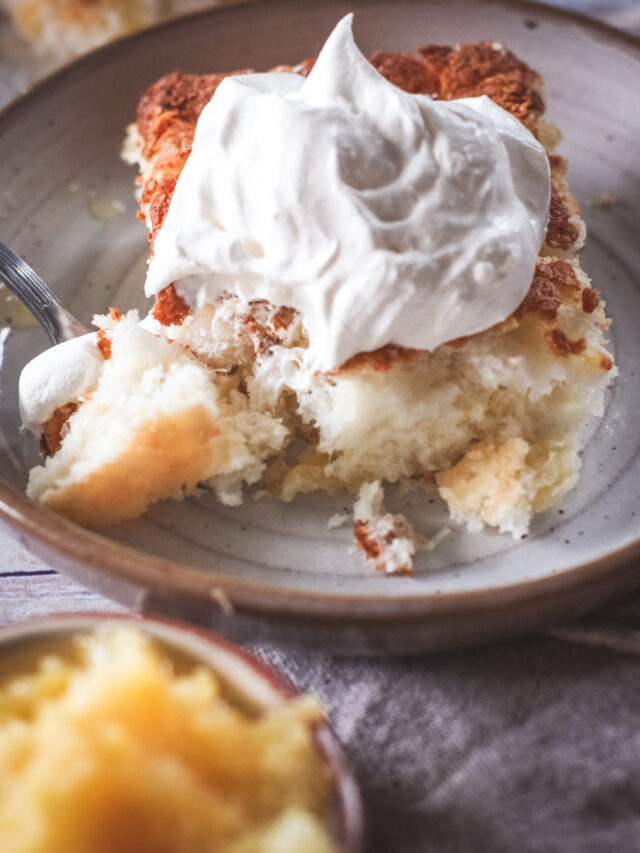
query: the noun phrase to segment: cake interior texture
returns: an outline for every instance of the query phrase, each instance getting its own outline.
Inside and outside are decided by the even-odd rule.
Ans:
[[[429,352],[390,346],[357,355],[330,373],[303,370],[301,355],[308,344],[303,319],[293,308],[257,300],[246,304],[231,293],[193,310],[172,285],[161,292],[149,317],[140,326],[134,314],[97,317],[105,363],[94,389],[52,418],[44,433],[45,464],[32,471],[28,494],[77,522],[98,527],[139,515],[153,502],[195,492],[205,482],[228,505],[240,504],[247,483],[284,502],[317,490],[354,497],[354,538],[369,563],[382,572],[410,574],[416,551],[433,549],[446,530],[415,531],[404,517],[385,511],[383,489],[389,483],[440,494],[453,522],[477,531],[486,526],[519,538],[527,533],[533,515],[557,504],[578,481],[584,427],[591,417],[602,415],[604,391],[616,371],[604,336],[609,324],[599,292],[593,288],[578,259],[585,239],[585,226],[566,184],[566,162],[555,153],[560,133],[545,117],[541,78],[500,44],[481,43],[455,47],[425,46],[413,54],[374,54],[369,60],[390,81],[404,90],[443,99],[487,95],[521,121],[543,144],[549,156],[552,185],[549,225],[530,288],[520,307],[503,322],[469,338],[453,340]],[[190,151],[198,115],[226,74],[192,75],[175,72],[155,83],[140,100],[137,122],[129,127],[123,156],[139,166],[140,218],[146,221],[152,245],[166,215],[177,179]],[[292,68],[278,68],[308,75],[313,59]]]

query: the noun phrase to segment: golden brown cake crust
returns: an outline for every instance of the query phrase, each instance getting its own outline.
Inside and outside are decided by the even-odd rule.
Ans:
[[[411,563],[395,568],[390,573],[386,564],[386,549],[398,535],[405,534],[409,528],[407,521],[398,516],[394,516],[396,523],[399,527],[398,531],[391,529],[381,536],[375,532],[374,525],[369,521],[356,519],[353,526],[354,540],[358,549],[363,552],[367,561],[379,571],[410,577],[413,573]]]
[[[153,317],[163,325],[181,324],[190,312],[189,306],[186,302],[177,292],[175,286],[171,284],[159,293],[153,309]]]
[[[352,370],[358,370],[365,366],[377,372],[383,372],[400,363],[411,363],[421,352],[416,349],[406,348],[393,344],[389,344],[374,351],[357,353],[337,368],[328,372],[328,375],[337,375]]]
[[[538,74],[501,45],[489,41],[455,47],[432,45],[420,47],[415,54],[376,52],[370,58],[371,63],[391,82],[408,92],[425,94],[442,99],[487,95],[521,121],[537,136],[544,109],[541,80]],[[144,177],[141,204],[151,227],[151,243],[165,218],[177,179],[189,154],[199,114],[227,74],[196,75],[173,72],[155,83],[142,97],[138,110],[137,125],[142,144],[142,157],[149,165]],[[517,318],[529,312],[540,312],[551,322],[567,293],[567,281],[572,275],[579,295],[580,287],[570,265],[559,261],[554,265],[538,266],[529,293],[516,313]],[[566,250],[575,244],[580,231],[573,220],[574,204],[564,189],[565,161],[551,153],[552,193],[546,242],[550,248]],[[371,353],[361,353],[338,370],[345,370],[367,366],[378,371],[388,370],[398,360],[411,362],[419,352],[391,345]],[[171,285],[159,297],[153,314],[162,324],[182,323],[190,310]],[[280,65],[275,71],[291,70],[306,76],[313,67],[315,59],[307,59],[294,68]],[[567,351],[549,332],[548,344],[558,353]],[[451,345],[463,347],[466,339],[460,339]],[[584,310],[593,302],[588,295]],[[232,74],[251,73],[246,69]]]
[[[63,434],[66,426],[69,419],[78,408],[78,403],[70,402],[57,408],[46,423],[44,427],[40,442],[40,451],[45,458],[54,455],[60,448],[62,444]]]
[[[579,295],[581,288],[573,267],[565,261],[555,260],[548,263],[539,263],[536,268],[531,286],[524,300],[514,314],[517,319],[523,318],[524,314],[537,312],[543,315],[545,319],[552,320],[556,318],[559,308],[567,298],[574,296],[567,291],[574,291]]]
[[[227,74],[194,75],[181,72],[172,72],[154,83],[141,98],[137,112],[138,129],[146,145],[153,137],[153,125],[158,116],[169,113],[174,119],[178,119],[194,127],[200,113],[215,91],[217,87]]]
[[[96,345],[105,361],[111,358],[111,342],[103,329],[99,329],[97,333]]]
[[[541,82],[539,76],[510,52],[500,46],[484,43],[463,45],[458,48],[431,46],[421,47],[415,55],[399,53],[374,53],[371,58],[372,63],[386,78],[406,91],[446,99],[487,94],[535,131],[535,123],[542,114],[545,105],[540,92]],[[224,74],[198,75],[172,72],[153,84],[142,97],[137,111],[137,126],[142,142],[142,157],[154,163],[154,178],[144,183],[142,203],[148,212],[153,236],[162,224],[178,176],[190,150],[198,116],[224,77],[251,72],[251,68]],[[292,69],[281,65],[277,70],[294,70],[306,77],[315,60],[309,59]]]

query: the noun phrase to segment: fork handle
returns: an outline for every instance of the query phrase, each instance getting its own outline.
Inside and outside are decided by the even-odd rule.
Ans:
[[[0,241],[0,279],[12,292],[32,313],[45,330],[53,344],[59,343],[89,332],[88,328],[64,308],[51,290],[25,261],[16,255]]]

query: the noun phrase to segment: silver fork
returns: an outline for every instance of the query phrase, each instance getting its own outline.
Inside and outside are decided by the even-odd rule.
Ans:
[[[32,313],[47,333],[54,345],[86,333],[91,330],[74,317],[60,302],[49,288],[27,263],[0,242],[0,282],[5,284],[12,292]]]

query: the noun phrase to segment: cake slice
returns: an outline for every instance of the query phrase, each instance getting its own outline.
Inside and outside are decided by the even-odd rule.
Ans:
[[[30,476],[29,494],[84,524],[103,525],[141,513],[151,502],[193,490],[198,480],[210,483],[224,502],[239,503],[244,483],[259,482],[260,489],[285,502],[312,491],[347,492],[355,497],[355,542],[375,568],[391,573],[411,573],[414,552],[435,546],[443,531],[414,532],[404,518],[387,514],[381,499],[381,484],[394,483],[439,492],[455,521],[477,530],[486,526],[519,537],[527,533],[532,515],[557,504],[578,479],[583,427],[590,417],[602,415],[604,389],[616,371],[604,337],[609,323],[598,291],[593,289],[577,258],[585,238],[584,222],[566,184],[565,163],[554,151],[560,134],[545,118],[540,77],[500,44],[482,43],[455,47],[425,46],[413,54],[374,54],[369,60],[390,81],[406,91],[445,100],[487,95],[518,119],[542,142],[550,158],[552,189],[548,229],[527,297],[511,316],[484,332],[443,344],[430,352],[389,345],[373,352],[360,353],[330,372],[305,371],[303,355],[308,343],[303,317],[291,307],[255,300],[247,304],[229,293],[194,310],[171,284],[160,293],[143,329],[133,331],[134,320],[100,322],[114,354],[89,402],[78,401],[61,428],[61,448]],[[147,224],[152,245],[167,213],[176,183],[190,152],[198,116],[226,74],[190,75],[176,72],[155,83],[141,99],[137,123],[129,127],[124,156],[139,165],[140,216]],[[136,470],[135,448],[140,442],[148,466],[154,467],[148,441],[137,439],[137,427],[115,441],[123,450],[106,461],[90,438],[99,411],[107,422],[117,411],[110,400],[120,393],[134,398],[147,388],[141,431],[175,429],[181,440],[164,442],[170,459],[141,486],[130,476],[131,498],[116,504],[107,497],[118,490],[122,469]],[[167,388],[170,359],[199,374],[193,391],[171,415],[172,406],[158,407],[145,372],[124,379],[114,370],[120,350],[124,361],[136,335],[153,342],[140,345],[163,348]],[[313,59],[292,68],[277,68],[308,75]],[[190,430],[191,413],[197,409],[202,431]]]
[[[114,311],[108,316],[94,318],[103,333],[95,339],[103,357],[103,365],[94,386],[84,391],[81,400],[49,420],[43,441],[48,464],[33,469],[29,483],[30,495],[81,525],[104,526],[142,514],[149,504],[168,497],[179,498],[196,490],[198,483],[213,476],[238,478],[250,483],[259,479],[265,466],[262,460],[282,449],[288,432],[277,418],[250,410],[233,377],[221,376],[177,344],[142,330],[136,311],[123,317]]]

